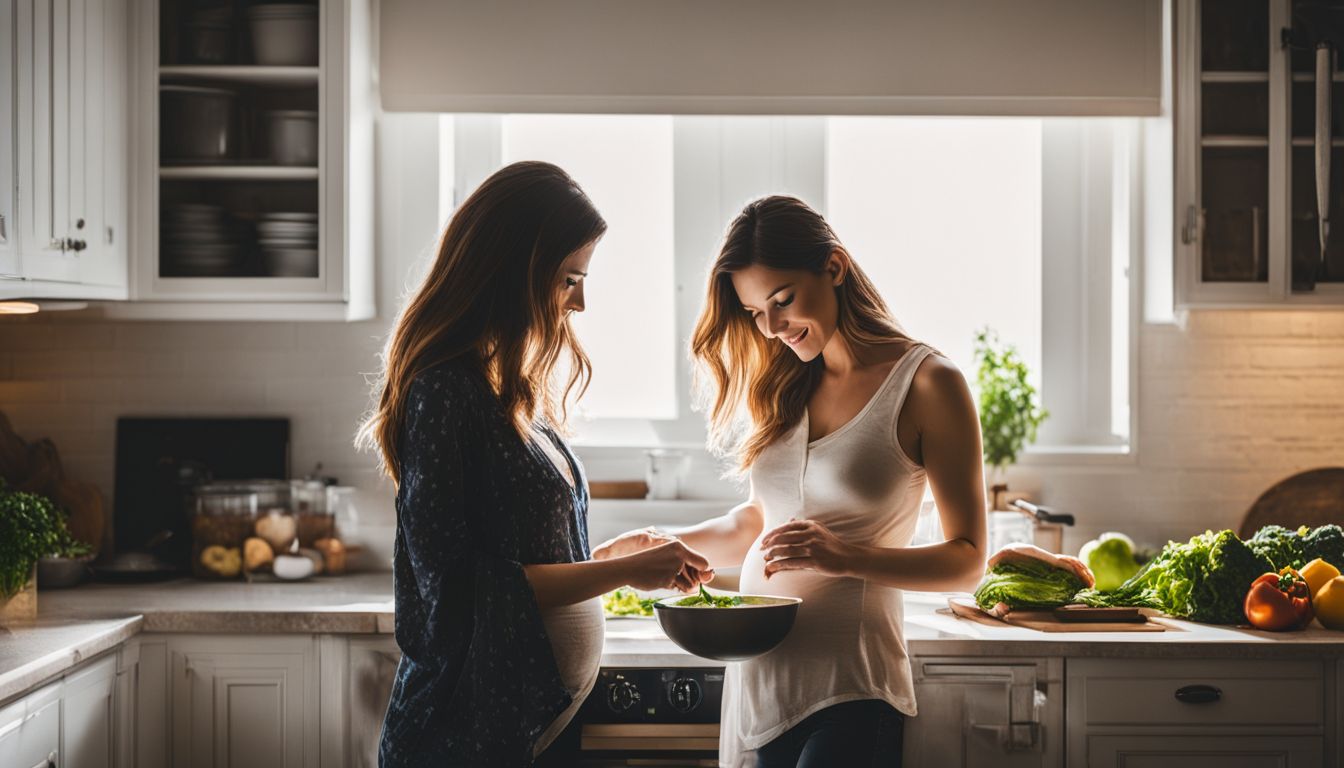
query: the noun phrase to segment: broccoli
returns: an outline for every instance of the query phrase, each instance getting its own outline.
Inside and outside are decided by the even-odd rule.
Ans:
[[[1304,551],[1303,558],[1304,564],[1319,557],[1339,569],[1344,570],[1344,529],[1337,525],[1330,524],[1318,527],[1303,537]]]
[[[1278,525],[1269,525],[1263,527],[1245,542],[1254,552],[1265,557],[1278,569],[1286,566],[1300,569],[1306,562],[1303,558],[1305,550],[1303,534],[1306,529],[1291,530]]]

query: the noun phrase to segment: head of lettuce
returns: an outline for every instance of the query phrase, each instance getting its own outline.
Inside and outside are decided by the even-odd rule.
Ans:
[[[1050,609],[1071,603],[1075,594],[1087,587],[1086,583],[1071,570],[1033,559],[1015,559],[1001,562],[991,566],[974,593],[974,598],[979,608],[992,613],[1001,613],[1003,609]]]

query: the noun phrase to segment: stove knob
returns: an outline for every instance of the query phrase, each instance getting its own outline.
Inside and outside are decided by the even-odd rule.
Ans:
[[[684,713],[692,711],[700,704],[703,698],[700,685],[692,678],[679,678],[669,685],[668,690],[669,703],[677,712]]]
[[[637,687],[628,681],[624,681],[610,685],[606,702],[611,710],[618,713],[627,711],[640,701],[641,697]]]

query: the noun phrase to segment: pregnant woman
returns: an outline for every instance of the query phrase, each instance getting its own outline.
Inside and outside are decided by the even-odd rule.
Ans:
[[[977,414],[963,376],[947,358],[905,335],[868,279],[822,217],[799,199],[777,196],[751,202],[731,225],[711,274],[708,299],[693,337],[693,352],[707,377],[712,445],[734,457],[750,478],[750,498],[729,513],[678,533],[679,539],[707,556],[712,567],[742,566],[741,592],[802,597],[795,625],[781,645],[761,657],[728,666],[720,745],[720,765],[738,767],[899,766],[904,716],[917,713],[911,671],[902,635],[902,590],[965,590],[983,574],[986,540],[980,436]],[[926,482],[932,486],[946,540],[929,546],[910,547]],[[613,555],[663,541],[657,532],[632,532],[611,542]]]
[[[567,317],[584,309],[584,277],[606,224],[578,185],[559,167],[528,161],[505,167],[486,180],[452,217],[427,277],[398,320],[387,347],[376,407],[360,433],[379,449],[384,468],[397,486],[394,562],[395,638],[402,653],[380,741],[380,766],[528,766],[563,729],[595,682],[604,638],[600,594],[622,585],[689,590],[710,577],[705,559],[678,541],[665,541],[626,555],[589,560],[586,483],[581,466],[562,437],[567,395],[586,384],[588,364]],[[551,374],[562,354],[568,356],[570,376],[558,395],[552,387]]]

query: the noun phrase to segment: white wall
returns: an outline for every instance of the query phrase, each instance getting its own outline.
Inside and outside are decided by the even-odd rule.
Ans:
[[[372,456],[355,452],[351,437],[369,398],[364,373],[376,370],[378,349],[403,291],[415,281],[437,233],[438,158],[425,156],[425,148],[437,145],[437,116],[385,115],[378,124],[378,210],[379,319],[353,324],[261,323],[157,323],[104,321],[94,311],[0,318],[0,407],[25,439],[53,438],[70,476],[94,481],[112,498],[115,419],[122,415],[286,415],[292,419],[294,470],[305,473],[318,460],[345,483],[359,486],[365,521],[391,524],[391,487],[378,477]],[[1259,491],[1296,470],[1344,463],[1344,312],[1211,312],[1191,314],[1185,326],[1147,325],[1140,332],[1138,458],[1133,463],[1101,466],[1019,466],[1010,477],[1015,485],[1038,491],[1043,502],[1076,515],[1080,523],[1065,541],[1071,549],[1101,530],[1121,529],[1152,543],[1187,537],[1206,528],[1234,527]],[[594,478],[638,473],[639,462],[617,459],[608,448],[582,452]],[[701,455],[693,466],[693,496],[731,496],[732,486],[715,480],[714,466]]]

